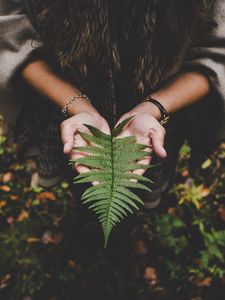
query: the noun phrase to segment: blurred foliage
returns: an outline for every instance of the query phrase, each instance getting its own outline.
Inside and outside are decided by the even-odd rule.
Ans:
[[[224,144],[208,159],[196,173],[194,177],[190,177],[187,162],[190,150],[187,144],[182,148],[174,186],[164,198],[160,207],[150,211],[144,210],[129,218],[114,231],[108,248],[104,250],[102,246],[102,239],[100,227],[94,215],[79,203],[79,197],[75,197],[74,186],[64,182],[48,191],[37,186],[37,163],[34,159],[21,162],[17,157],[17,147],[11,139],[0,136],[0,220],[1,224],[0,237],[0,299],[9,300],[30,300],[34,299],[63,300],[77,299],[88,300],[114,299],[129,300],[167,299],[192,300],[225,299],[225,289],[225,148]]]

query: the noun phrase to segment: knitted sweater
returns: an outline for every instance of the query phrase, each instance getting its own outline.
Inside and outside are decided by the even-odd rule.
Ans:
[[[183,69],[195,70],[199,70],[207,75],[212,86],[212,92],[208,98],[186,109],[186,122],[188,122],[190,141],[194,149],[193,153],[200,153],[209,145],[215,144],[225,138],[225,120],[224,116],[225,112],[225,49],[225,2],[222,0],[217,0],[215,12],[215,20],[218,25],[213,31],[203,45],[189,49],[189,55],[185,57],[181,56],[180,63],[172,70],[170,70],[163,80],[166,80]],[[44,47],[35,30],[32,20],[31,9],[29,5],[29,1],[13,0],[0,0],[0,69],[0,114],[4,114],[9,123],[11,116],[6,114],[13,111],[15,112],[19,111],[21,100],[19,100],[18,92],[12,84],[12,79],[18,70],[29,58],[35,51]],[[119,114],[123,113],[128,108],[126,104],[122,109],[118,109],[118,103],[115,102],[113,91],[114,87],[111,81],[106,80],[105,84],[108,84],[106,93],[111,93],[108,102],[106,101],[104,105],[100,105],[98,99],[95,104],[102,114],[111,119],[112,124]],[[50,177],[58,177],[57,171],[61,168],[57,168]],[[46,168],[46,161],[44,165],[42,169]],[[60,122],[60,116],[56,119]],[[16,116],[14,112],[14,122]],[[93,90],[91,86],[90,93]],[[190,132],[193,131],[193,136]]]

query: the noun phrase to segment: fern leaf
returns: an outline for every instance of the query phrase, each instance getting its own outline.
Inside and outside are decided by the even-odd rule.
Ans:
[[[138,169],[149,169],[149,165],[137,163],[142,158],[151,155],[151,151],[146,151],[147,145],[140,144],[136,143],[136,139],[134,136],[122,137],[117,137],[123,129],[134,116],[126,119],[113,129],[110,135],[106,134],[98,129],[90,125],[84,124],[89,130],[91,134],[80,132],[80,135],[91,144],[90,146],[76,147],[73,149],[76,151],[81,151],[89,155],[71,160],[71,163],[78,163],[93,168],[90,172],[80,174],[74,178],[74,183],[90,183],[97,180],[99,184],[87,188],[81,197],[81,201],[89,207],[97,216],[103,230],[105,245],[106,246],[113,227],[128,215],[139,209],[138,204],[143,204],[142,199],[131,190],[140,189],[151,191],[148,187],[138,181],[147,182],[152,182],[149,178],[131,172]]]

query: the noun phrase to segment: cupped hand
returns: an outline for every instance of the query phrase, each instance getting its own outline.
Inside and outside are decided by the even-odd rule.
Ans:
[[[93,111],[89,112],[81,112],[69,118],[62,122],[61,127],[61,138],[64,145],[64,153],[69,155],[70,159],[74,159],[86,156],[89,154],[79,151],[74,151],[73,148],[76,147],[87,146],[91,144],[80,136],[79,131],[82,132],[90,133],[89,129],[85,126],[83,124],[91,125],[97,128],[107,134],[110,134],[110,129],[108,124],[106,120],[98,113]],[[83,165],[79,164],[75,164],[74,169],[79,173],[87,172],[91,170]]]
[[[118,137],[123,137],[132,135],[136,137],[136,143],[146,144],[146,151],[149,150],[149,145],[155,153],[161,158],[165,158],[167,155],[166,151],[164,147],[164,140],[166,132],[164,128],[154,116],[150,112],[146,112],[142,110],[137,109],[137,110],[134,109],[129,112],[125,114],[118,120],[117,125],[125,119],[131,116],[135,116],[124,128]],[[146,156],[138,161],[138,163],[143,164],[150,164],[151,160],[151,156]],[[143,175],[145,171],[144,169],[140,169],[133,171],[136,174]]]

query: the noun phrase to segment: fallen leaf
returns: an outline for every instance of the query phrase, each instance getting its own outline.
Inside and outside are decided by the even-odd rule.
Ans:
[[[196,286],[199,287],[207,287],[211,286],[212,280],[212,278],[210,277],[208,277],[204,279],[196,278],[195,283]]]
[[[2,178],[2,181],[5,183],[12,181],[13,177],[13,174],[10,172],[8,172],[4,174]]]
[[[17,218],[16,221],[19,222],[25,221],[27,218],[28,220],[29,214],[27,211],[23,210]]]
[[[158,282],[158,276],[155,268],[149,267],[148,266],[145,270],[144,277],[148,284],[152,286],[157,284]]]
[[[0,289],[2,289],[8,286],[9,284],[9,280],[11,279],[11,275],[10,274],[6,274],[3,278],[0,279]]]
[[[45,200],[56,201],[56,197],[54,193],[50,192],[43,192],[38,195],[37,196],[38,199],[42,201]]]
[[[11,195],[9,196],[11,200],[16,201],[20,198],[19,197],[18,195]]]
[[[168,208],[168,214],[169,214],[173,216],[177,216],[177,209],[175,207],[172,207]]]
[[[190,174],[188,170],[184,170],[182,173],[183,178],[184,177],[188,177]]]
[[[27,237],[27,242],[30,244],[37,243],[41,241],[40,238],[33,237],[29,237],[28,239]]]
[[[11,190],[9,186],[5,185],[1,185],[3,186],[0,186],[0,190],[4,191],[5,192],[9,192]]]
[[[23,192],[26,193],[30,192],[30,188],[26,187],[24,187]]]
[[[199,194],[203,197],[207,197],[210,193],[210,189],[203,186],[202,187],[199,191]]]
[[[0,201],[0,208],[4,208],[7,204],[7,202],[5,201]]]
[[[30,208],[32,204],[32,199],[29,198],[26,202],[25,205],[26,208]]]

